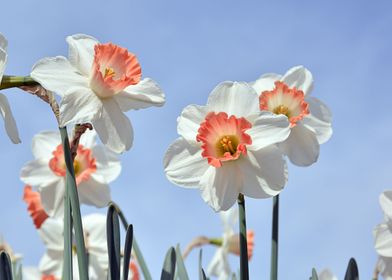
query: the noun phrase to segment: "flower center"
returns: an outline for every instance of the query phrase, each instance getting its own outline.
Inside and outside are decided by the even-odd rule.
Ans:
[[[79,145],[77,151],[77,155],[73,163],[74,167],[74,171],[77,183],[78,184],[82,182],[90,179],[91,174],[95,172],[97,167],[96,166],[96,160],[92,154],[92,149],[84,148],[83,145]],[[66,164],[64,158],[64,154],[62,145],[59,145],[53,153],[53,157],[49,162],[49,166],[52,171],[58,176],[65,177],[66,173]]]
[[[299,90],[295,88],[290,88],[284,83],[280,81],[276,81],[274,90],[268,91],[263,91],[260,96],[259,99],[260,110],[265,110],[273,112],[275,114],[282,114],[287,116],[290,122],[291,127],[293,127],[309,113],[309,107],[308,103],[304,99],[305,97],[303,91]]]
[[[89,84],[92,90],[101,98],[105,98],[112,97],[123,90],[130,85],[133,85],[139,83],[141,76],[141,68],[135,55],[131,53],[126,49],[110,43],[105,44],[99,44],[95,45],[94,50],[95,52]]]
[[[247,154],[246,145],[250,145],[252,142],[251,137],[244,132],[251,127],[251,123],[244,118],[238,118],[234,116],[229,116],[223,112],[218,113],[210,112],[205,119],[200,125],[196,139],[197,141],[202,143],[202,156],[207,159],[209,164],[215,167],[221,167],[224,162],[238,159],[241,154],[245,155]]]

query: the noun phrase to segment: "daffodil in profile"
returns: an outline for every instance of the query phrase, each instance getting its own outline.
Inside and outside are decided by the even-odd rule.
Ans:
[[[203,199],[216,211],[229,209],[234,203],[240,193],[253,198],[267,198],[278,194],[283,188],[287,180],[287,171],[286,164],[279,149],[274,144],[284,141],[290,133],[289,122],[286,116],[274,114],[270,112],[260,112],[258,102],[258,96],[254,89],[245,83],[233,82],[225,82],[220,84],[211,92],[206,106],[190,105],[185,108],[178,119],[177,131],[181,136],[171,144],[166,153],[164,160],[164,167],[167,178],[173,183],[186,188],[199,188]]]
[[[165,101],[165,96],[155,81],[149,78],[141,79],[142,74],[141,67],[135,55],[126,49],[111,43],[100,44],[96,38],[82,34],[67,37],[69,48],[69,59],[61,56],[45,58],[37,62],[33,67],[31,77],[37,81],[45,88],[56,93],[62,97],[60,108],[60,125],[64,126],[73,123],[82,123],[91,122],[98,134],[102,142],[114,151],[118,153],[129,150],[133,142],[133,131],[130,121],[123,112],[154,106],[162,106]]]

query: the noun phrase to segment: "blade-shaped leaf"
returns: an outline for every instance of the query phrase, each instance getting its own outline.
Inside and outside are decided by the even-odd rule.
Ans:
[[[127,229],[125,242],[124,249],[123,271],[123,280],[128,280],[129,266],[130,261],[132,248],[133,234],[133,226],[131,225],[129,225]]]
[[[64,204],[64,247],[63,258],[64,256],[63,263],[63,279],[66,280],[72,280],[73,271],[72,256],[72,221],[71,206],[69,198],[69,196],[66,191],[65,195]]]
[[[1,251],[0,254],[0,280],[12,280],[12,272],[11,261],[9,256],[5,251]]]
[[[162,280],[173,280],[174,278],[176,263],[176,255],[175,250],[172,246],[168,251],[165,257],[165,258],[162,270],[161,279]]]
[[[177,267],[176,265],[175,279],[179,278],[181,280],[189,280],[189,276],[188,276],[187,272],[182,255],[179,244],[177,244],[176,249],[176,261]]]
[[[107,244],[108,250],[109,264],[110,280],[120,280],[120,237],[119,220],[118,215],[113,206],[111,204],[108,209],[107,218],[106,231],[107,229]]]
[[[312,276],[308,279],[313,280],[318,280],[318,277],[317,272],[315,268],[313,268],[312,271]]]
[[[358,268],[357,264],[354,258],[351,258],[348,264],[348,265],[344,279],[345,280],[357,280],[359,279],[359,275]]]

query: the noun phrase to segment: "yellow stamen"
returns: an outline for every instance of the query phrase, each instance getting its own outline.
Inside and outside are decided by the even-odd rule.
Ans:
[[[111,77],[115,75],[116,74],[113,68],[109,67],[106,67],[104,75],[104,78]]]
[[[282,114],[288,116],[286,117],[290,117],[290,112],[287,106],[283,105],[280,105],[278,106],[273,109],[273,113],[278,114]]]
[[[231,139],[234,137],[232,136],[223,136],[219,142],[221,147],[221,149],[223,152],[224,153],[228,152],[232,155],[235,154],[236,150],[237,149],[233,146],[237,146],[232,142],[236,139]]]

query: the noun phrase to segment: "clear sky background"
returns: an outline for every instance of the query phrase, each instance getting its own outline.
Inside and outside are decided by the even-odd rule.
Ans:
[[[176,118],[187,104],[205,104],[210,91],[219,83],[226,80],[253,81],[265,72],[283,73],[293,66],[302,64],[312,71],[315,82],[313,94],[328,104],[333,113],[334,136],[321,148],[319,161],[311,167],[301,168],[289,164],[289,181],[281,196],[279,279],[308,279],[312,266],[320,270],[328,266],[341,280],[350,256],[357,259],[362,279],[371,277],[377,257],[373,245],[372,230],[383,218],[378,199],[380,192],[391,187],[391,140],[392,10],[392,1],[210,1],[206,0],[126,1],[36,1],[24,0],[2,2],[0,30],[9,40],[9,60],[5,74],[28,75],[33,64],[44,56],[67,55],[68,49],[64,37],[77,33],[89,34],[104,42],[110,41],[127,48],[138,55],[144,77],[155,78],[166,94],[168,103],[163,107],[131,112],[127,114],[133,123],[135,134],[134,148],[121,156],[123,167],[122,175],[112,184],[112,195],[134,225],[136,237],[152,272],[154,279],[158,279],[166,249],[179,242],[183,248],[196,235],[220,236],[222,227],[219,216],[203,202],[197,190],[186,190],[172,185],[165,177],[162,165],[163,156],[168,145],[177,138]],[[24,163],[32,159],[30,146],[33,135],[43,130],[56,130],[56,124],[48,106],[35,97],[16,89],[4,91],[12,106],[23,144],[13,145],[5,135],[4,129],[0,126],[0,167],[2,179],[0,201],[0,231],[16,252],[23,253],[25,265],[37,265],[44,250],[22,200],[23,184],[19,179],[19,172]],[[247,199],[247,224],[256,231],[256,248],[250,266],[251,279],[268,279],[272,200]],[[197,279],[197,254],[195,250],[186,261],[192,279]],[[214,252],[213,247],[204,248],[204,268]],[[232,256],[233,271],[239,267],[239,258]],[[83,212],[94,212],[94,208],[84,207]]]

